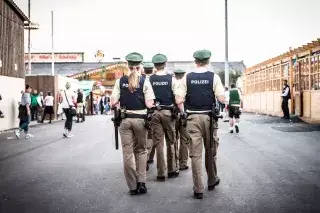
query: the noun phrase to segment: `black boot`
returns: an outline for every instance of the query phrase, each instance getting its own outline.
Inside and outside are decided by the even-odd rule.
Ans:
[[[139,194],[137,189],[135,190],[130,190],[130,195],[135,195]]]
[[[146,194],[147,193],[147,189],[145,183],[138,182],[137,185],[137,190],[139,194]]]
[[[203,193],[198,193],[194,192],[194,197],[197,199],[203,199]]]
[[[161,182],[164,182],[165,180],[165,176],[157,176],[157,180]]]
[[[169,173],[168,174],[168,178],[174,178],[179,176],[179,170],[177,170],[177,171]]]
[[[208,185],[208,190],[211,191],[215,189],[215,186],[219,185],[220,181],[221,180],[217,177],[216,176],[216,180],[214,184],[215,185],[209,186]]]

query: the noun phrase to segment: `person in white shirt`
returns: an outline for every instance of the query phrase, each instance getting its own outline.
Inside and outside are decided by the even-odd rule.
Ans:
[[[45,98],[43,102],[44,102],[44,111],[42,119],[42,123],[43,123],[45,118],[48,113],[49,115],[49,122],[50,124],[52,120],[52,116],[54,113],[53,105],[54,101],[54,98],[51,93],[52,92],[48,92],[48,94]]]
[[[73,115],[72,113],[75,109],[76,98],[76,94],[74,92],[71,88],[71,86],[69,82],[67,82],[66,85],[66,89],[62,92],[61,97],[62,95],[62,107],[64,112],[66,116],[65,127],[64,125],[65,131],[63,134],[64,137],[73,137],[73,135],[71,133],[73,121],[73,117],[75,114]]]

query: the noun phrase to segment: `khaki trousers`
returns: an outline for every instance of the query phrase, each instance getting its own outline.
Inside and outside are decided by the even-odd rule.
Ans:
[[[157,167],[158,177],[164,177],[166,172],[170,173],[174,172],[178,170],[178,161],[177,163],[178,156],[176,143],[175,124],[175,120],[172,119],[170,110],[163,110],[159,111],[155,111],[152,117],[152,129],[153,143],[155,147],[157,156]],[[164,153],[164,138],[165,138],[167,149],[167,170],[166,167],[165,158]]]
[[[190,144],[190,138],[187,132],[186,127],[181,126],[179,120],[179,118],[176,122],[176,129],[177,139],[179,142],[179,166],[187,166],[188,158],[188,147]]]
[[[150,158],[151,153],[153,148],[152,133],[152,131],[150,130],[148,130],[147,137],[147,160],[151,159]],[[153,151],[152,159],[153,159],[154,153]]]
[[[119,130],[121,139],[123,154],[124,172],[126,181],[129,189],[132,190],[136,190],[138,182],[146,183],[146,175],[147,153],[147,148],[146,150],[147,142],[147,131],[145,127],[145,123],[144,119],[131,118],[127,118],[122,121]]]
[[[213,143],[213,147],[210,147],[210,117],[207,115],[201,115],[193,114],[188,116],[187,123],[187,131],[191,139],[190,144],[190,155],[192,166],[193,181],[194,185],[193,188],[194,192],[199,193],[203,193],[204,189],[202,170],[202,161],[203,143],[205,148],[205,165],[208,177],[208,186],[214,185],[217,177],[216,156],[219,143],[219,139],[217,137],[217,130],[218,126],[216,122],[214,121]]]

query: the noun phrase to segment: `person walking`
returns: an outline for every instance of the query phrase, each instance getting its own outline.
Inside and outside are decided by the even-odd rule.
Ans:
[[[35,136],[29,133],[29,126],[31,119],[31,99],[30,94],[32,90],[32,87],[28,84],[27,83],[25,87],[25,91],[22,95],[19,107],[19,113],[18,117],[20,121],[19,124],[19,129],[15,131],[15,135],[19,140],[21,131],[24,131],[25,133],[25,138],[28,139]]]
[[[194,53],[196,68],[183,77],[179,83],[176,90],[176,103],[181,111],[186,110],[187,116],[187,131],[190,137],[190,155],[192,167],[194,197],[197,199],[202,199],[203,197],[204,188],[202,170],[202,161],[203,143],[205,148],[205,165],[208,176],[208,190],[213,190],[221,182],[217,174],[216,157],[219,140],[217,136],[218,122],[214,119],[212,119],[212,110],[217,98],[220,102],[224,102],[224,90],[219,76],[213,72],[209,71],[208,65],[211,56],[211,52],[207,50],[199,50]],[[213,132],[213,135],[209,134]]]
[[[111,97],[111,108],[116,107],[120,102],[120,107],[124,114],[121,116],[125,118],[121,122],[119,130],[121,139],[123,155],[124,171],[125,178],[131,195],[143,194],[147,193],[146,180],[147,150],[146,148],[147,144],[147,131],[145,124],[147,109],[154,106],[153,102],[155,98],[150,82],[145,80],[145,79],[141,74],[143,57],[140,53],[132,52],[125,57],[128,62],[129,71],[128,74],[116,80],[114,88]]]
[[[41,123],[42,122],[43,124],[45,117],[46,119],[46,115],[49,114],[49,122],[50,124],[52,120],[52,116],[54,113],[54,107],[53,109],[54,103],[54,98],[51,93],[52,92],[48,92],[48,93],[43,102],[44,102],[44,111],[42,119]]]
[[[152,108],[154,112],[152,116],[152,136],[153,144],[156,148],[157,162],[157,181],[165,181],[166,173],[167,173],[168,178],[174,178],[179,176],[178,156],[176,135],[175,128],[175,121],[173,113],[174,99],[175,79],[164,71],[167,61],[167,57],[162,54],[156,54],[152,59],[156,70],[155,74],[150,76],[150,81],[156,98],[155,103],[156,107]],[[164,153],[164,141],[166,142],[166,146],[167,150],[166,155],[166,159]]]
[[[76,108],[75,110],[76,97],[74,91],[72,91],[71,86],[69,82],[67,82],[65,86],[66,89],[62,92],[62,105],[63,111],[66,117],[66,119],[64,127],[64,131],[63,136],[69,138],[73,137],[73,134],[71,134],[73,122],[73,117],[76,116]]]
[[[186,127],[182,126],[180,120],[180,113],[179,116],[176,120],[176,124],[175,125],[176,129],[177,141],[179,141],[179,166],[180,170],[186,170],[189,168],[188,165],[188,156],[189,158],[188,151],[188,147],[190,144],[190,138],[186,130]],[[178,85],[179,81],[183,78],[186,72],[184,70],[180,69],[176,69],[175,71],[174,69],[174,74],[177,84],[175,85]]]
[[[237,134],[238,132],[239,134],[239,122],[240,116],[241,98],[241,94],[239,90],[237,89],[235,84],[231,84],[231,88],[229,94],[229,114],[228,112],[229,117],[230,133],[233,133],[233,128],[235,128]]]

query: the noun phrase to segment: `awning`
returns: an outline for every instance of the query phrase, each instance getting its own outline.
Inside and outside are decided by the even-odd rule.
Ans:
[[[95,81],[87,80],[83,80],[78,82],[79,88],[83,90],[83,93],[85,97],[87,97],[93,89],[93,84],[94,86]]]

